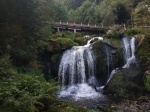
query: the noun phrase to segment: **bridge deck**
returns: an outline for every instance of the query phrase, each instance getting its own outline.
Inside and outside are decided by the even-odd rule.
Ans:
[[[55,22],[53,23],[53,27],[55,30],[56,28],[58,32],[60,29],[67,30],[74,30],[75,33],[76,31],[75,30],[89,31],[96,32],[103,32],[107,30],[112,29],[110,28],[114,26],[105,26],[98,24],[100,25],[96,24],[88,24],[90,23],[86,24],[82,23],[69,22],[59,21],[60,22]],[[122,29],[127,30],[129,28],[134,27],[129,25],[127,27],[124,23],[123,25],[119,25]],[[148,26],[140,26],[138,27],[145,28],[150,28],[149,24]]]
[[[79,29],[85,28],[94,29],[98,29],[103,28],[103,26],[99,26],[95,24],[94,25],[92,24],[88,24],[76,23],[62,22],[54,22],[54,27],[66,27],[70,28],[68,27],[73,28],[81,28]]]

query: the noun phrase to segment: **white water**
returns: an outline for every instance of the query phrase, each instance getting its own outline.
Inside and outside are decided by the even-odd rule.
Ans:
[[[62,89],[63,89],[58,95],[58,97],[72,97],[76,100],[78,100],[82,98],[86,98],[91,99],[95,98],[102,97],[102,95],[96,92],[95,89],[100,90],[104,88],[106,86],[95,87],[96,83],[96,80],[94,70],[94,56],[92,50],[92,45],[97,39],[103,41],[103,38],[101,37],[95,37],[90,40],[89,40],[85,46],[75,46],[73,47],[69,50],[65,51],[63,55],[60,63],[58,77],[59,75],[59,82],[62,83]],[[135,52],[135,38],[133,37],[130,39],[126,37],[125,36],[122,40],[124,51],[124,55],[125,65],[121,68],[129,68],[131,65],[136,63],[136,59],[134,54]],[[108,48],[110,47],[105,46],[104,49],[105,53],[107,56],[107,61],[108,73],[109,75],[110,68],[109,68],[112,58],[111,49]],[[117,68],[113,70],[112,71],[108,77],[108,79],[105,85],[107,85],[114,75],[118,70],[118,68]]]
[[[136,63],[136,60],[134,52],[135,54],[135,38],[133,37],[130,39],[126,37],[123,37],[122,42],[123,43],[124,55],[125,65],[121,68],[129,68],[131,65]],[[114,75],[118,70],[118,68],[117,68],[113,70],[112,71],[107,81],[106,86],[110,80],[111,80]]]
[[[95,91],[95,89],[90,86],[86,83],[81,83],[83,84],[78,84],[70,86],[65,90],[60,92],[58,95],[58,97],[62,97],[60,98],[67,97],[71,97],[76,101],[77,100],[84,99],[82,98],[87,99],[92,99],[100,97],[105,97],[103,95]]]
[[[95,91],[95,89],[88,85],[88,83],[91,85],[95,85],[96,79],[95,80],[94,65],[94,56],[92,50],[92,46],[90,46],[94,43],[95,39],[102,40],[104,39],[101,37],[95,37],[90,40],[89,40],[85,46],[75,46],[73,47],[69,50],[65,51],[63,55],[60,63],[58,75],[59,77],[59,82],[62,83],[62,88],[66,87],[67,85],[67,89],[65,89],[58,94],[58,97],[63,97],[70,96],[75,98],[75,100],[77,100],[84,97],[84,98],[88,98],[99,97],[100,94]]]
[[[124,51],[125,64],[126,63],[122,68],[129,68],[131,65],[136,63],[136,60],[134,52],[135,54],[135,38],[133,37],[129,40],[128,38],[124,37],[122,41],[123,41]]]

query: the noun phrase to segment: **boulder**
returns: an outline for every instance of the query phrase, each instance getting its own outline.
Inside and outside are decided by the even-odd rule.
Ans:
[[[144,85],[146,89],[146,90],[150,92],[150,70],[147,70],[144,75],[144,76],[143,80],[144,78],[143,82],[144,80]]]
[[[119,71],[115,73],[112,78],[107,84],[104,90],[104,93],[109,94],[113,94],[124,95],[130,93],[135,93],[139,92],[138,93],[143,91],[141,87],[142,77],[141,73],[140,73],[138,68],[134,67],[130,67],[130,68],[118,70]]]

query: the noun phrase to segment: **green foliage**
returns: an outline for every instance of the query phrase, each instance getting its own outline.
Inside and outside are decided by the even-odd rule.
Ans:
[[[70,1],[68,0],[64,0],[63,4],[67,6],[69,10],[69,20],[72,21],[80,22],[93,23],[100,23],[105,25],[122,24],[126,23],[131,24],[130,22],[132,21],[133,23],[132,19],[134,19],[133,14],[134,16],[133,11],[134,11],[133,9],[142,1],[140,0],[123,0],[125,1],[119,0],[112,1],[110,0],[98,0],[94,1],[90,0],[83,0],[79,2],[78,0],[74,1],[75,0]],[[79,3],[79,5],[76,5],[76,3]],[[144,2],[147,0],[143,1]]]
[[[61,100],[56,98],[56,82],[53,80],[48,81],[50,82],[46,82],[42,75],[30,74],[19,74],[15,77],[14,77],[3,80],[0,81],[0,111],[3,112],[88,112],[88,109],[84,107],[77,107],[70,102],[64,102]]]
[[[80,45],[85,45],[87,41],[87,39],[83,37],[76,37],[74,40],[74,42],[78,43]]]
[[[4,55],[0,57],[0,80],[3,79],[4,79],[8,77],[16,75],[16,72],[11,68],[12,64],[11,66],[11,61],[10,56],[6,55]]]
[[[81,6],[82,4],[85,0],[61,0],[58,2],[63,1],[63,3],[65,6],[66,4],[69,10],[71,9],[75,9]]]
[[[141,33],[143,32],[139,29],[133,28],[135,29],[130,29],[125,33],[128,35],[133,36]]]
[[[149,55],[150,47],[150,35],[146,35],[144,39],[138,47],[138,49],[137,54],[139,58],[139,62],[141,70],[144,71],[149,70],[150,68],[150,53]],[[142,36],[141,38],[143,38]]]
[[[71,10],[69,13],[69,19],[70,21],[83,22],[87,22],[85,23],[90,22],[95,22],[95,15],[94,17],[95,13],[94,14],[95,10],[94,6],[95,8],[95,6],[96,5],[89,0],[85,0],[87,1],[84,1],[82,5],[78,8],[75,10]]]
[[[75,38],[75,34],[73,32],[69,31],[62,31],[64,32],[57,33],[52,36],[55,38],[57,37],[58,38],[64,37],[62,38],[67,38],[74,39]]]
[[[133,13],[133,19],[135,24],[138,25],[149,25],[150,23],[149,21],[150,17],[150,12],[148,10],[148,6],[146,6],[150,4],[150,2],[148,0],[144,0],[140,2],[135,9],[135,11]]]
[[[119,39],[111,38],[109,38],[109,40],[112,44],[114,47],[119,48],[121,44]]]
[[[2,104],[0,107],[1,108],[5,107],[7,111],[7,108],[10,107],[10,111],[12,108],[12,112],[20,111],[21,112],[38,112],[35,106],[34,107],[34,103],[38,101],[36,100],[46,95],[53,97],[55,96],[55,92],[56,82],[52,81],[50,82],[46,82],[42,75],[38,75],[40,76],[36,75],[20,74],[20,75],[14,78],[9,78],[0,82],[1,87],[0,88],[0,103]]]
[[[107,70],[105,69],[107,69],[104,63],[105,55],[103,52],[103,42],[101,41],[96,41],[93,45],[93,50],[96,57],[96,67],[99,69],[96,69],[96,73],[99,74],[104,74]]]
[[[54,43],[55,43],[59,44],[59,48],[57,49],[61,49],[72,48],[70,47],[75,46],[79,45],[72,40],[73,39],[67,38],[53,38],[50,40]]]
[[[114,38],[118,39],[123,36],[124,32],[123,28],[122,28],[119,26],[115,26],[110,29],[112,30],[108,30],[107,33],[107,37],[110,38]]]
[[[126,94],[141,92],[142,92],[143,88],[142,89],[139,85],[138,78],[139,78],[141,82],[141,75],[134,72],[134,71],[138,72],[137,71],[135,68],[131,68],[129,69],[125,69],[121,70],[114,74],[114,75],[110,81],[107,85],[105,92],[107,93],[121,95],[119,96],[124,96]]]
[[[61,54],[54,54],[51,58],[51,64],[54,65],[57,63],[60,58]]]
[[[144,79],[144,84],[147,90],[150,91],[150,75],[146,74],[145,78]]]

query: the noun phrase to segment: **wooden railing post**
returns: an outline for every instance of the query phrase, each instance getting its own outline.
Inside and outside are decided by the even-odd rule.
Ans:
[[[68,26],[68,22],[67,20],[67,24]]]
[[[95,27],[98,27],[96,25],[95,23]]]
[[[81,22],[81,26],[82,28],[82,24]]]
[[[60,23],[61,25],[61,20]]]

